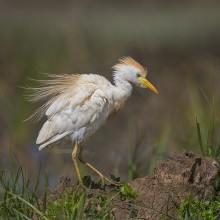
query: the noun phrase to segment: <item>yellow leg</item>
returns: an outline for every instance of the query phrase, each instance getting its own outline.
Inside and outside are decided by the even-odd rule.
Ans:
[[[83,158],[82,154],[83,148],[83,146],[79,146],[79,153],[78,157],[79,161],[86,165],[88,167],[92,170],[99,176],[100,176],[100,177],[102,181],[103,186],[104,184],[104,180],[105,180],[110,183],[117,186],[120,186],[121,184],[122,183],[111,180],[105,176],[99,171],[90,164],[86,162],[85,161]]]
[[[74,163],[76,172],[78,179],[80,185],[83,185],[82,179],[79,171],[78,164],[76,158],[77,156],[78,144],[75,144],[75,146],[72,153],[72,159]]]

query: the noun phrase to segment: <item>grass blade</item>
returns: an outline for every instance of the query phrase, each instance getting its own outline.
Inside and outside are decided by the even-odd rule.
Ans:
[[[197,132],[200,146],[202,154],[205,155],[205,153],[202,140],[201,133],[200,125],[198,121],[197,120],[196,118],[197,130]]]
[[[43,213],[30,203],[18,195],[16,195],[10,192],[7,193],[10,194],[12,196],[13,196],[21,201],[28,206],[33,210],[37,213],[35,214],[37,214],[43,218],[41,219],[48,220],[49,220]]]

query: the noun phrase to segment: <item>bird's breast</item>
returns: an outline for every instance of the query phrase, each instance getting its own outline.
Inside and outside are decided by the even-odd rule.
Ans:
[[[123,106],[126,100],[126,99],[124,96],[121,100],[115,103],[115,108],[116,112],[120,110]]]
[[[124,98],[120,100],[115,102],[113,106],[112,110],[111,110],[109,115],[108,118],[110,118],[116,115],[116,114],[123,106],[126,100],[126,98]]]

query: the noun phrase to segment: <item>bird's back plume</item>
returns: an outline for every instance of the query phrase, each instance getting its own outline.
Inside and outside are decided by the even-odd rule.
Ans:
[[[35,103],[36,102],[44,102],[44,104],[40,107],[27,119],[25,121],[32,119],[36,120],[34,121],[39,121],[44,115],[49,106],[55,101],[63,94],[74,87],[74,85],[76,85],[79,78],[79,75],[75,74],[70,74],[72,75],[66,74],[59,74],[61,75],[53,74],[47,74],[45,75],[49,78],[45,80],[38,80],[32,79],[32,80],[37,82],[38,83],[38,87],[34,87],[34,88],[29,87],[25,88],[28,92],[27,96],[28,100]]]

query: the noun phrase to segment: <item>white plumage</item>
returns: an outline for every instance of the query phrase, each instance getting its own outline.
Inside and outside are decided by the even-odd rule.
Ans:
[[[41,149],[50,144],[69,134],[72,141],[73,142],[81,143],[83,141],[89,136],[96,131],[96,130],[105,120],[113,107],[113,101],[112,92],[105,92],[111,88],[111,83],[101,76],[90,74],[88,75],[77,75],[76,79],[73,85],[61,92],[58,96],[52,103],[46,111],[46,115],[48,119],[41,130],[37,139],[36,143],[40,146],[39,149]]]
[[[75,146],[72,156],[80,183],[82,183],[75,158],[77,155],[77,151],[78,145],[82,145],[85,140],[90,136],[95,133],[98,128],[104,123],[109,116],[120,109],[131,94],[133,84],[143,88],[148,87],[156,93],[158,93],[154,86],[146,79],[147,71],[138,63],[130,57],[126,57],[118,61],[120,62],[113,67],[113,76],[115,85],[111,84],[107,79],[102,76],[93,74],[84,74],[80,75],[76,74],[69,75],[65,74],[59,75],[49,75],[50,79],[46,80],[38,80],[41,84],[41,88],[32,88],[31,101],[42,101],[46,102],[33,114],[39,119],[44,115],[46,115],[47,119],[39,133],[36,143],[39,147],[40,150],[47,146],[55,144],[58,140],[69,137]],[[107,178],[89,164],[84,161],[82,157],[82,153],[80,150],[80,161],[83,162],[96,172],[104,182],[104,178],[112,183],[114,182]]]

